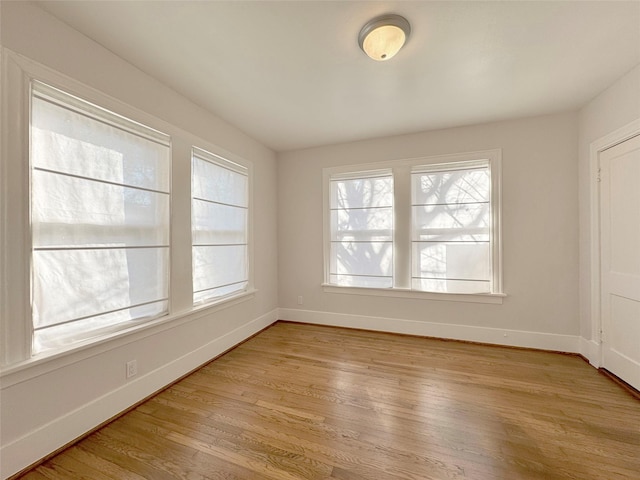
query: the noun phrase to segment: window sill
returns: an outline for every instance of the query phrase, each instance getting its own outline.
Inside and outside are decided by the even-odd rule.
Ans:
[[[80,342],[73,346],[47,351],[20,362],[0,367],[0,376],[3,388],[16,384],[97,355],[133,342],[177,327],[183,324],[249,300],[254,297],[257,290],[250,289],[237,295],[221,299],[214,302],[194,306],[188,310],[174,313],[141,323],[116,332]]]
[[[506,294],[502,293],[473,294],[425,292],[406,289],[395,288],[391,289],[381,288],[349,287],[339,286],[328,284],[322,284],[324,291],[328,293],[371,296],[418,299],[423,300],[429,300],[459,302],[493,304],[502,304]]]

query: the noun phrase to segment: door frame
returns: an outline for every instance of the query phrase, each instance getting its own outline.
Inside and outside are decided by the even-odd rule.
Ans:
[[[590,363],[598,368],[603,365],[602,328],[601,303],[601,243],[600,239],[601,229],[600,203],[601,199],[600,188],[600,153],[610,148],[640,134],[640,118],[596,140],[590,144],[590,159],[589,168],[590,190],[590,278],[591,282],[590,295],[591,304],[590,308],[591,318],[591,342],[596,343],[596,351],[591,351],[592,355],[588,355]]]

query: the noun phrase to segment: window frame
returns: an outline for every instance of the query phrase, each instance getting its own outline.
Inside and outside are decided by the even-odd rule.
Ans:
[[[503,288],[502,253],[502,202],[501,171],[502,149],[479,151],[404,159],[323,168],[323,257],[324,275],[322,286],[325,293],[374,296],[464,302],[501,304],[505,295]],[[450,293],[413,290],[411,286],[411,223],[411,171],[417,167],[430,167],[446,169],[448,165],[452,166],[484,160],[488,162],[491,179],[491,233],[492,293]],[[330,245],[331,235],[330,212],[330,184],[332,177],[384,169],[390,169],[393,175],[394,187],[394,255],[394,279],[392,288],[347,287],[330,283]]]

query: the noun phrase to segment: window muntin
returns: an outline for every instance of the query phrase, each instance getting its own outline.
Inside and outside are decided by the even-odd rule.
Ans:
[[[248,285],[248,231],[249,187],[248,168],[194,147],[192,155],[192,235],[193,299],[194,303],[202,303],[245,291]]]
[[[168,136],[34,80],[32,84],[30,141],[31,185],[33,353],[64,346],[129,326],[144,319],[168,313],[169,281],[169,213],[170,149]]]
[[[393,178],[390,171],[362,172],[355,176],[334,176],[330,181],[330,251],[329,282],[334,285],[387,288],[393,287]]]
[[[491,177],[488,163],[473,162],[447,166],[416,167],[412,173],[412,290],[452,293],[488,293],[492,292],[491,231]]]

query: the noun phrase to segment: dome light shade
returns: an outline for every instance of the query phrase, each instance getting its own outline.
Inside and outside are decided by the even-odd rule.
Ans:
[[[409,22],[403,17],[394,14],[390,14],[375,18],[367,23],[361,30],[358,38],[361,49],[371,58],[377,61],[384,61],[394,57],[406,42],[409,36],[411,30]]]

